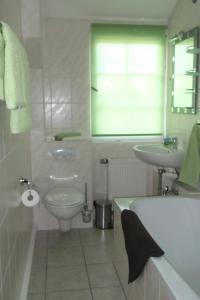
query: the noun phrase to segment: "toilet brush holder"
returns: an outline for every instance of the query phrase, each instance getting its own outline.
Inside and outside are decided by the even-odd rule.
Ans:
[[[87,223],[91,222],[92,216],[92,209],[91,211],[88,207],[87,200],[87,183],[85,183],[85,202],[82,212],[82,218],[84,223]]]
[[[85,208],[82,212],[82,218],[84,223],[88,223],[91,222],[92,216],[92,210],[86,209]]]

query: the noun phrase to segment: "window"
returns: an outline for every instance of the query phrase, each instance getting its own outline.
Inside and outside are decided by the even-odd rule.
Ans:
[[[162,133],[163,127],[164,72],[165,36],[165,27],[161,26],[110,25],[103,24],[92,24],[91,49],[91,110],[92,136],[138,135],[158,135]]]

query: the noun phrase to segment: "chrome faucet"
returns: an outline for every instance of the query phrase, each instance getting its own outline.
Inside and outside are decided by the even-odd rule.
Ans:
[[[171,146],[172,150],[177,150],[178,146],[178,138],[176,137],[172,137],[171,139],[172,143],[171,141]]]
[[[178,146],[178,138],[176,137],[165,137],[163,141],[163,144],[168,147],[169,147],[169,149],[173,150],[177,150]]]

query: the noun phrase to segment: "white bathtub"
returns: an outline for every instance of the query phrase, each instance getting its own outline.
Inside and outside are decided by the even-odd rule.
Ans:
[[[145,279],[153,275],[148,273],[148,267],[144,270],[140,285],[143,290],[136,296],[131,296],[130,290],[130,285],[123,284],[125,289],[129,289],[127,293],[127,299],[133,299],[136,297],[146,300],[153,299],[157,294],[156,299],[191,300],[200,300],[200,199],[187,198],[181,197],[163,197],[143,197],[123,199],[117,199],[116,202],[117,209],[121,211],[126,207],[136,212],[142,222],[150,234],[165,252],[165,255],[159,258],[151,258],[149,263],[152,264],[151,269],[156,269],[157,275],[151,278],[157,278],[158,282],[150,283]],[[163,281],[165,286],[165,295],[167,294],[171,296],[161,296],[162,291],[154,292],[154,297],[148,296],[152,293],[147,292],[148,284],[155,285],[153,289],[162,289]],[[120,273],[119,261],[117,257],[116,262],[116,267]],[[122,238],[120,243],[124,242]],[[116,238],[117,232],[114,233]],[[117,227],[119,227],[119,221]]]

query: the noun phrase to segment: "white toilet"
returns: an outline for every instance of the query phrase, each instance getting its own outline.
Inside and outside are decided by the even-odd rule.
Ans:
[[[51,191],[47,193],[44,200],[44,204],[47,209],[53,216],[57,218],[59,225],[60,230],[63,231],[69,231],[71,228],[71,223],[73,218],[80,213],[83,207],[84,203],[84,195],[80,192],[74,188],[64,187],[54,187]]]

